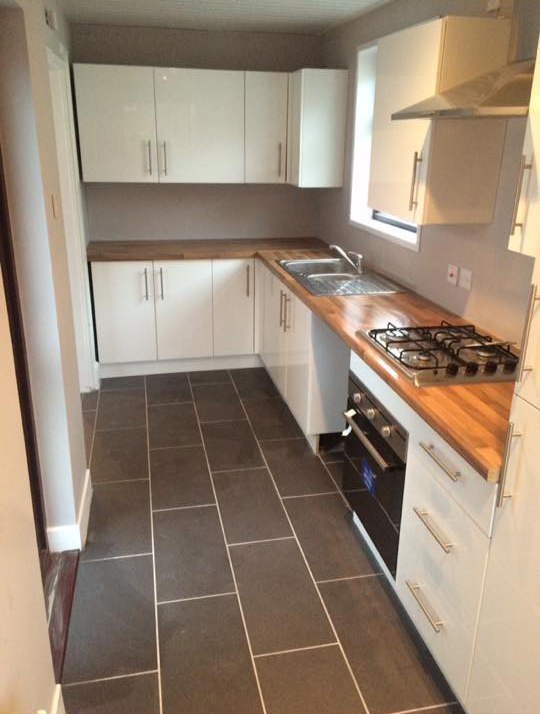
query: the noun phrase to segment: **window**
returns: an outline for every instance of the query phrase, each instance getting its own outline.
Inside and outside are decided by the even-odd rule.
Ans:
[[[377,235],[418,251],[419,233],[416,225],[379,211],[374,207],[368,206],[368,196],[375,87],[377,46],[372,45],[359,50],[357,60],[357,76],[353,160],[350,214],[350,219],[352,223]]]

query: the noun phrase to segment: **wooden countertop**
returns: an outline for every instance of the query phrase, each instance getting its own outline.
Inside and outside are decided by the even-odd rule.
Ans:
[[[94,242],[88,245],[88,260],[93,261],[258,257],[275,273],[286,286],[314,312],[399,394],[421,417],[489,482],[497,483],[502,462],[514,386],[513,382],[417,388],[404,375],[388,367],[392,365],[373,345],[367,336],[357,334],[392,323],[398,326],[436,324],[444,319],[459,324],[465,324],[465,320],[413,292],[392,295],[332,297],[313,296],[278,265],[277,260],[320,257],[328,253],[326,244],[315,238],[243,240]]]

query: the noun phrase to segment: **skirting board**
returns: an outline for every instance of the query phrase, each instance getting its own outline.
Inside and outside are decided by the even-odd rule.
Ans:
[[[85,480],[76,524],[52,527],[47,528],[47,538],[50,552],[59,552],[67,550],[81,550],[84,546],[86,541],[91,502],[93,493],[90,470],[86,469]]]
[[[196,371],[258,367],[262,364],[258,355],[242,355],[240,356],[214,357],[174,360],[112,364],[99,364],[99,378],[169,373],[175,372]]]

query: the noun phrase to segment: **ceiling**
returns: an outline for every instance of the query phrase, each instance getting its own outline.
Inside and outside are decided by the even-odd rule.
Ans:
[[[210,30],[239,30],[309,34],[320,34],[338,25],[353,19],[377,6],[385,4],[392,0],[58,0],[69,22],[130,26],[163,27]]]

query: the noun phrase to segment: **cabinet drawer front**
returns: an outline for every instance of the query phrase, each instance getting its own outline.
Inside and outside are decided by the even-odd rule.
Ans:
[[[441,486],[451,495],[482,530],[487,535],[491,535],[496,493],[496,485],[489,483],[479,474],[423,421],[418,420],[416,427],[409,443],[409,459],[414,456]]]
[[[489,543],[488,539],[416,458],[412,457],[408,462],[397,571],[397,590],[407,611],[457,693],[464,697],[469,665],[472,657],[474,637]],[[440,623],[438,633],[433,624]]]

